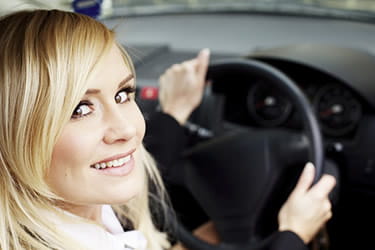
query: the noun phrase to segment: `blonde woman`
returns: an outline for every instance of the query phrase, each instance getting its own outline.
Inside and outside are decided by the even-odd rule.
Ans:
[[[134,100],[135,77],[132,64],[127,54],[115,41],[114,33],[90,17],[74,13],[55,10],[37,10],[13,13],[0,19],[0,234],[0,250],[89,249],[104,249],[119,250],[140,249],[158,250],[171,248],[166,235],[158,230],[153,223],[150,210],[148,184],[153,184],[158,204],[164,204],[164,188],[154,162],[142,145],[145,129],[144,119]],[[311,169],[302,176],[302,184],[282,209],[282,230],[295,230],[300,237],[295,236],[291,240],[303,245],[302,239],[306,242],[330,216],[330,209],[326,194],[334,186],[334,181],[324,178],[319,182],[321,191],[317,197],[304,192],[312,174]],[[306,213],[303,205],[308,206],[310,212]],[[305,223],[315,222],[306,229]]]
[[[147,178],[151,179],[161,191],[162,187],[156,168],[141,144],[145,130],[143,117],[134,101],[134,71],[128,56],[115,42],[113,33],[100,23],[86,16],[67,12],[38,10],[30,12],[25,11],[9,15],[0,20],[0,102],[2,107],[0,111],[0,177],[0,250],[39,249],[163,249],[169,247],[166,236],[156,230],[151,219],[148,203]],[[124,232],[122,226],[138,230]],[[114,205],[117,217],[110,206],[105,204]],[[121,224],[117,218],[126,218]]]

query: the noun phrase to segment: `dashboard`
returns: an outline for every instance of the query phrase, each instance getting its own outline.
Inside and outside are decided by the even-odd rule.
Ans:
[[[370,112],[366,101],[352,89],[341,81],[325,73],[319,71],[315,69],[293,63],[284,63],[268,60],[264,60],[281,70],[292,79],[303,92],[310,101],[319,121],[322,131],[327,137],[338,138],[340,137],[349,138],[354,136],[364,112]],[[221,86],[216,86],[216,91],[225,95],[226,100],[225,113],[225,119],[232,122],[242,124],[246,126],[269,127],[281,127],[293,129],[301,128],[301,123],[297,112],[288,96],[270,82],[264,79],[253,78],[246,81],[240,81],[235,83],[236,87],[234,91],[223,88],[224,85],[234,85],[232,84],[224,84]]]

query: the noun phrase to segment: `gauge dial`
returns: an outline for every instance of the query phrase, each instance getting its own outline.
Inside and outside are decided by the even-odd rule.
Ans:
[[[291,112],[292,106],[288,99],[276,88],[262,82],[259,82],[250,88],[248,93],[247,102],[248,110],[253,119],[260,125],[267,126],[277,126],[283,123],[288,117]]]
[[[350,91],[342,87],[335,85],[329,85],[322,88],[317,94],[315,98],[314,103],[315,109],[319,118],[322,129],[326,134],[334,136],[339,136],[348,133],[355,128],[361,116],[362,112],[361,104],[359,102],[353,95]]]

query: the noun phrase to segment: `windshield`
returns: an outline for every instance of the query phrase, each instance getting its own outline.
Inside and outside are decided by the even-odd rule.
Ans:
[[[353,19],[365,19],[375,21],[375,0],[113,0],[114,15],[119,15],[130,14],[139,15],[163,13],[190,12],[199,12],[203,11],[208,12],[258,12],[286,14],[334,17]]]

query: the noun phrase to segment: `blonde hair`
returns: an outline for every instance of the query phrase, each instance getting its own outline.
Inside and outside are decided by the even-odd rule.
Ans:
[[[53,205],[62,198],[55,195],[46,182],[45,176],[50,165],[53,148],[64,126],[68,122],[75,107],[86,90],[87,79],[97,63],[115,43],[114,32],[108,29],[102,24],[87,16],[74,13],[55,10],[37,10],[33,11],[22,11],[0,18],[0,177],[0,249],[5,250],[38,249],[83,249],[70,240],[55,228],[40,213],[44,211],[57,212]],[[135,228],[143,232],[147,239],[149,249],[157,250],[169,247],[165,234],[157,231],[153,223],[149,209],[148,188],[146,186],[142,193],[126,205],[116,208],[117,212],[131,221]],[[142,147],[145,178],[154,182],[160,193],[164,193],[164,188],[154,162],[146,150]],[[134,70],[129,56],[122,49],[125,62],[130,69]]]

